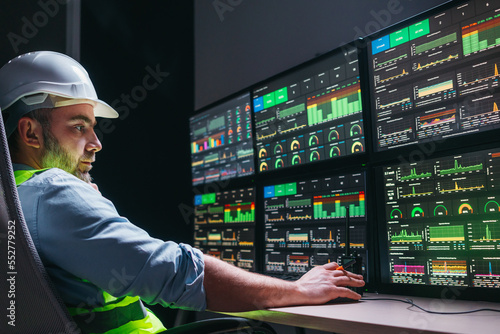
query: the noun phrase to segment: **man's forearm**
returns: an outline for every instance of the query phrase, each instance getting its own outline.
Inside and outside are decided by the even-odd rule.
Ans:
[[[205,256],[205,274],[204,283],[207,295],[207,308],[214,311],[245,311],[257,309],[262,309],[277,305],[277,303],[286,292],[295,289],[295,285],[291,282],[288,282],[257,274],[248,272],[242,269],[231,265],[210,256]]]
[[[209,256],[205,256],[205,273],[204,284],[207,296],[207,309],[214,311],[228,311],[235,312],[294,305],[321,304],[338,297],[346,297],[359,300],[360,296],[344,286],[363,286],[364,283],[361,276],[340,270],[336,271],[337,265],[333,264],[315,268],[294,283],[248,272]]]

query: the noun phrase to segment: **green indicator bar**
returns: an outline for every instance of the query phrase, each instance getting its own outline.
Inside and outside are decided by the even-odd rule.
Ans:
[[[216,194],[214,193],[210,193],[208,194],[203,194],[202,197],[202,204],[210,204],[215,203],[216,199]]]
[[[430,33],[429,23],[429,19],[427,19],[410,26],[409,29],[409,36],[410,40],[412,40]]]
[[[482,21],[478,22],[476,27],[472,31],[462,34],[463,46],[464,55],[475,52],[484,50],[485,49],[496,46],[500,44],[500,21],[496,15],[494,21],[486,23]]]
[[[275,92],[271,92],[273,93],[265,94],[263,98],[264,108],[268,108],[274,106],[275,104]]]
[[[318,110],[316,105],[312,106],[307,108],[308,124],[310,126],[311,126],[317,123],[318,123],[317,117],[318,113]]]
[[[209,131],[212,131],[219,128],[224,126],[225,124],[225,118],[226,117],[222,116],[220,117],[219,117],[210,121],[208,127]]]
[[[461,241],[465,240],[463,226],[438,226],[434,227],[430,226],[429,229],[430,241],[457,241],[455,240]]]
[[[275,188],[275,196],[282,196],[286,195],[286,189],[285,185],[276,185]]]
[[[300,104],[289,108],[284,109],[279,111],[279,118],[284,118],[297,113],[301,112],[305,110],[305,104],[303,103]]]
[[[362,111],[361,100],[361,96],[359,84],[351,84],[344,86],[339,90],[330,92],[327,94],[316,99],[315,102],[307,106],[308,125],[311,126],[321,123],[348,116],[354,113],[360,112]]]
[[[275,103],[276,105],[284,102],[288,101],[287,90],[287,88],[285,87],[276,91],[275,92]]]
[[[289,199],[288,204],[290,207],[301,206],[310,206],[311,204],[311,199],[309,198],[310,199],[306,199],[290,200]]]
[[[205,127],[203,127],[199,129],[194,131],[194,135],[197,136],[199,136],[205,134],[207,132],[207,128]]]
[[[346,206],[349,207],[350,216],[354,217],[359,216],[365,216],[365,205],[364,194],[353,194],[355,195],[333,196],[324,196],[320,199],[319,197],[314,200],[313,207],[314,219],[337,218],[342,218],[346,216]]]
[[[349,114],[349,108],[348,99],[346,98],[344,98],[340,100],[340,110],[338,110],[337,115],[339,117],[343,117]],[[331,113],[333,119],[333,112],[332,114]]]
[[[224,219],[225,223],[234,223],[253,222],[255,219],[255,214],[254,203],[243,203],[241,204],[237,204],[227,205],[224,211]]]
[[[406,28],[402,29],[391,34],[390,35],[390,47],[394,47],[407,42],[409,41],[409,30],[407,26]]]
[[[464,54],[467,54],[478,51],[480,50],[479,45],[479,41],[478,34],[476,33],[474,34],[473,34],[463,38],[463,42]]]
[[[346,208],[342,206],[341,205],[340,201],[337,201],[332,204],[328,205],[324,205],[321,203],[317,204],[316,203],[314,207],[315,209],[315,218],[338,218],[345,217],[346,215]]]
[[[463,44],[463,51],[464,55],[466,55],[472,52],[471,41],[471,37],[470,35],[462,38]]]
[[[415,54],[419,54],[423,52],[427,51],[445,44],[453,42],[457,40],[457,36],[456,32],[447,35],[430,42],[426,43],[420,45],[415,47]]]
[[[295,195],[297,192],[297,188],[296,183],[289,183],[285,185],[286,187],[286,195]]]
[[[213,214],[223,213],[224,209],[224,207],[223,206],[219,206],[217,207],[209,207],[208,209],[208,213]]]
[[[489,227],[490,226],[486,225],[485,235],[485,239],[490,240],[492,239],[492,234],[490,230],[489,231]]]
[[[356,102],[354,102],[355,110],[356,111],[360,111],[361,113],[362,109],[362,103],[361,90],[359,90],[357,96],[358,97]]]

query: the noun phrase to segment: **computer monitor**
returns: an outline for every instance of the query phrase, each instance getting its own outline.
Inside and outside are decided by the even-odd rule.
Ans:
[[[209,107],[190,118],[191,161],[192,171],[192,181],[193,185],[203,184],[251,175],[255,173],[254,160],[254,153],[252,137],[252,129],[250,93],[244,93]]]
[[[500,128],[500,92],[499,88],[500,42],[500,1],[473,0],[464,2],[455,1],[403,22],[368,38],[367,45],[371,110],[374,150],[378,152],[414,145],[432,142],[432,151],[466,145],[474,145],[478,137],[487,138]]]
[[[405,291],[410,291],[411,286],[433,286],[439,289],[433,290],[436,295],[443,292],[443,287],[452,287],[465,296],[465,289],[478,288],[491,291],[473,292],[472,297],[479,299],[491,294],[496,288],[496,299],[500,293],[500,149],[489,149],[412,162],[403,162],[385,165],[380,171],[383,184],[376,188],[384,190],[378,194],[381,199],[380,207],[385,209],[381,219],[383,228],[380,234],[381,258],[381,283],[396,286],[406,286]],[[419,289],[417,293],[422,294],[425,290]]]
[[[252,93],[253,110],[255,119],[256,152],[258,158],[257,167],[259,172],[263,172],[357,154],[365,151],[364,129],[357,48],[345,47],[336,50],[324,56],[292,69],[256,85]]]
[[[288,275],[298,277],[315,266],[333,262],[342,263],[341,259],[346,251],[346,226],[349,226],[349,248],[364,258],[362,266],[366,267],[367,237],[366,233],[367,227],[365,172],[351,173],[341,174],[331,174],[326,177],[317,177],[305,179],[297,177],[286,182],[274,183],[265,185],[263,189],[263,205],[262,212],[264,223],[264,273],[270,275]]]
[[[194,202],[194,225],[195,229],[194,234],[194,245],[205,253],[221,259],[238,267],[251,271],[256,271],[255,236],[255,188],[250,187],[230,190],[214,193],[208,193],[195,195]]]

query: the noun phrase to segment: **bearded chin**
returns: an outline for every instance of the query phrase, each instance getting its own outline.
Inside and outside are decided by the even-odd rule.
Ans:
[[[71,174],[75,175],[78,178],[87,183],[91,183],[92,179],[89,172],[83,172],[79,170],[76,168],[74,173]]]
[[[50,134],[44,137],[45,146],[44,151],[41,158],[41,165],[44,168],[58,168],[63,170],[75,176],[85,182],[90,183],[92,179],[88,171],[82,171],[78,169],[79,161],[73,157],[65,150],[60,146],[56,139]]]

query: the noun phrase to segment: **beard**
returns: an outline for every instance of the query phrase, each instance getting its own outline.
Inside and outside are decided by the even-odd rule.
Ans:
[[[56,138],[48,130],[43,133],[44,141],[44,151],[41,158],[41,165],[45,168],[59,168],[75,176],[84,182],[91,183],[92,179],[89,173],[91,167],[87,167],[83,170],[79,169],[80,162],[83,160],[87,161],[94,160],[94,152],[85,152],[81,157],[75,157],[62,147]]]

